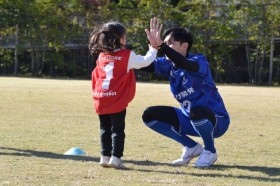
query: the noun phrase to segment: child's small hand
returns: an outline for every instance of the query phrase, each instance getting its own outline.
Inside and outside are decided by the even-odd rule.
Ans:
[[[158,48],[158,47],[162,42],[161,37],[161,33],[162,27],[163,25],[159,23],[159,19],[155,17],[153,18],[151,18],[150,23],[150,29],[151,30],[145,29],[145,31],[147,35],[148,40],[150,41],[150,45],[154,48]]]

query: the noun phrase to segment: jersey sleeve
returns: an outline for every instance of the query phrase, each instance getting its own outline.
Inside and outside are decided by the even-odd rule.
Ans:
[[[200,54],[195,56],[191,58],[190,59],[190,60],[197,61],[199,64],[199,70],[198,72],[194,72],[192,73],[193,75],[202,77],[206,75],[208,71],[209,66],[209,62],[208,64],[206,57],[203,55]]]
[[[151,64],[155,59],[157,55],[157,49],[150,47],[148,52],[147,52],[145,56],[143,56],[135,54],[135,52],[131,51],[128,63],[127,71],[129,71],[131,69],[139,69],[147,66]]]
[[[162,58],[158,58],[152,63],[154,63],[155,71],[155,73],[158,73],[163,75],[168,78],[170,77],[170,73],[172,65],[172,62],[165,59],[167,58],[164,57],[160,57]]]

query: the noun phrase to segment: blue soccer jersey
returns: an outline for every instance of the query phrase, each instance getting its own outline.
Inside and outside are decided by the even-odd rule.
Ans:
[[[216,87],[212,77],[209,65],[204,55],[198,54],[190,54],[186,59],[199,63],[199,72],[190,72],[186,70],[182,69],[175,69],[175,68],[171,61],[166,59],[165,57],[159,58],[154,61],[155,71],[157,73],[163,74],[165,76],[170,80],[170,88],[172,93],[175,98],[180,104],[184,113],[188,116],[190,112],[191,108],[198,106],[203,106],[207,107],[213,111],[216,116],[228,116],[225,106],[221,97]]]

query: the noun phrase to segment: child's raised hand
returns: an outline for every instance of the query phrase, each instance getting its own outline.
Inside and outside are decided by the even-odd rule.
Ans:
[[[159,19],[155,17],[153,18],[151,18],[150,23],[150,30],[146,29],[145,30],[145,31],[147,35],[148,40],[150,41],[150,45],[154,48],[156,48],[162,43],[161,36],[162,24],[159,23]]]

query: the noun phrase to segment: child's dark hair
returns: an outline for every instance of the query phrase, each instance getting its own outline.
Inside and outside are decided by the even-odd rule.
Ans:
[[[97,29],[92,32],[90,36],[89,45],[89,49],[91,54],[98,54],[102,52],[104,52],[109,53],[114,51],[114,50],[122,48],[124,46],[120,43],[120,39],[125,35],[126,35],[126,31],[125,27],[121,24],[117,22],[110,22],[105,24],[100,28],[102,29]]]
[[[173,40],[180,42],[180,44],[187,42],[188,44],[187,52],[188,51],[189,53],[189,49],[190,50],[193,43],[193,38],[191,33],[188,29],[184,28],[173,28],[166,30],[163,35],[164,40],[168,35],[170,35],[175,39]]]

